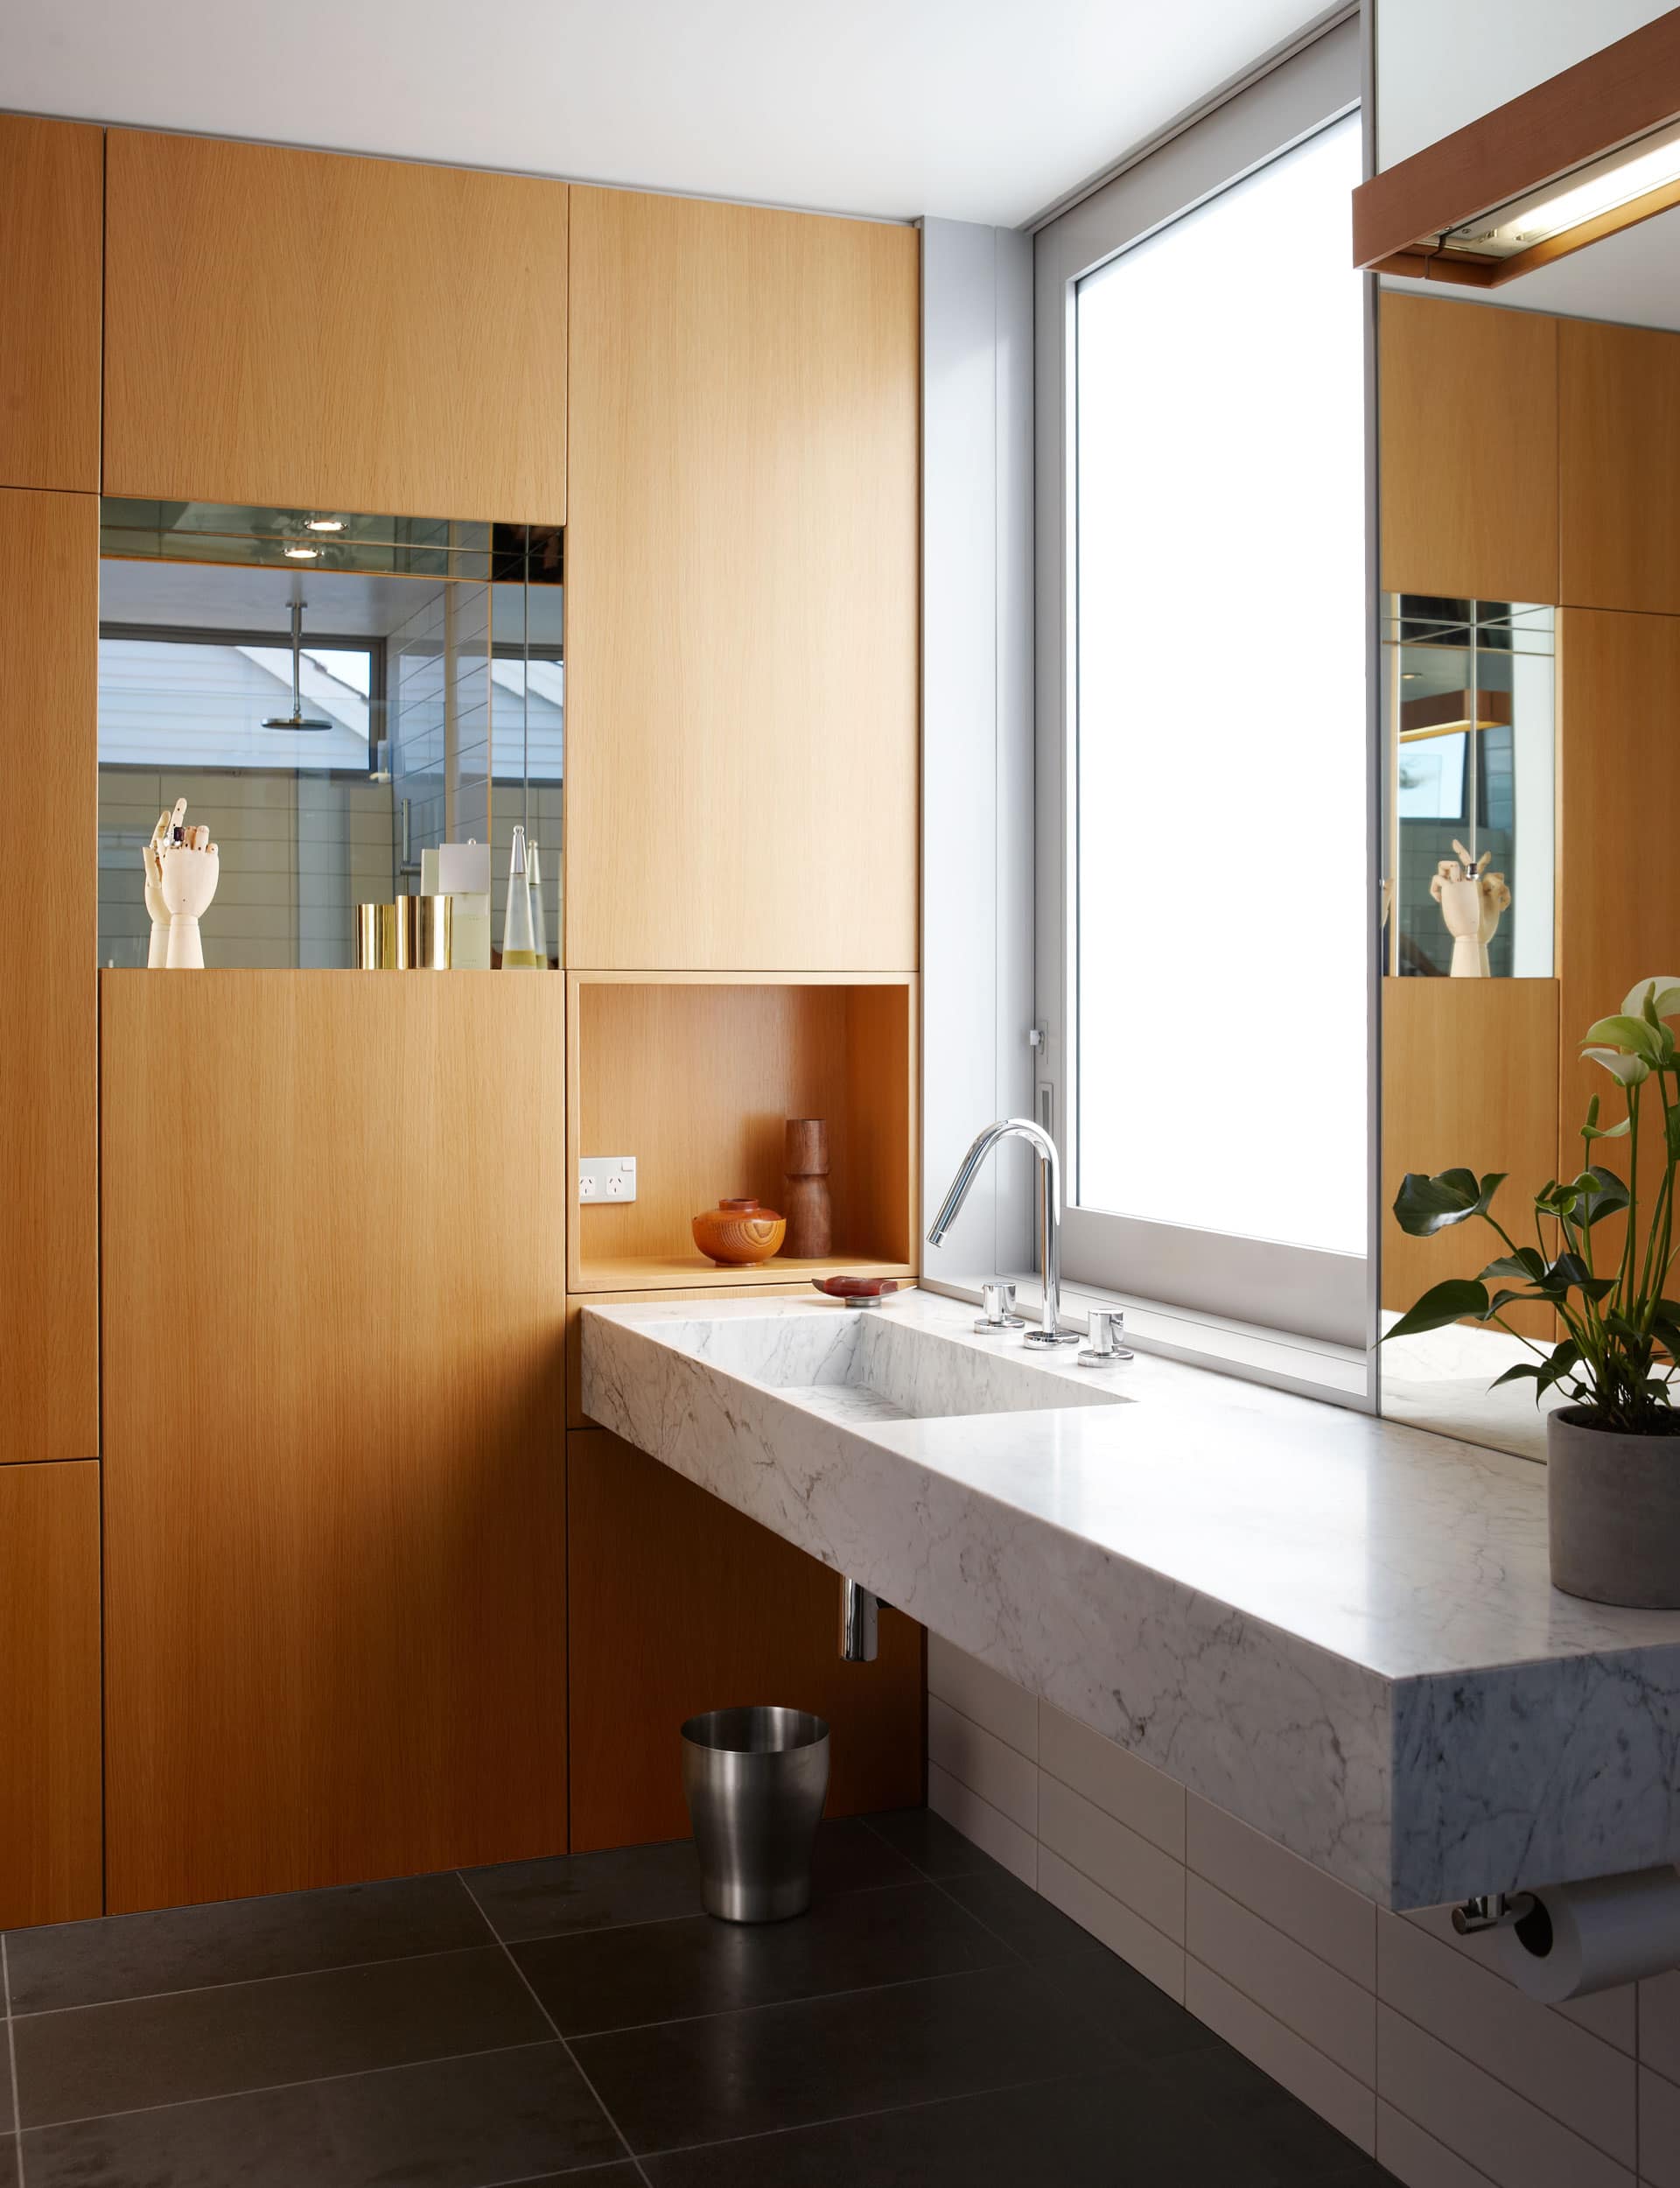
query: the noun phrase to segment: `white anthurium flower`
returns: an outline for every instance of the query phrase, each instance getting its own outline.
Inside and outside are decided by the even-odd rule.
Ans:
[[[1642,1083],[1648,1076],[1650,1068],[1644,1059],[1633,1054],[1609,1048],[1592,1047],[1582,1050],[1583,1056],[1599,1062],[1625,1087]]]
[[[1657,976],[1641,979],[1629,992],[1622,1005],[1623,1015],[1642,1016],[1647,994],[1654,995],[1656,1015],[1664,1019],[1680,1015],[1680,975]]]

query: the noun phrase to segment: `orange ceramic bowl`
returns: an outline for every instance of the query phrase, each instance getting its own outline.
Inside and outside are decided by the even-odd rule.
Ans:
[[[778,1252],[786,1236],[786,1218],[774,1211],[761,1208],[755,1197],[738,1197],[722,1201],[718,1206],[691,1218],[692,1237],[702,1253],[719,1266],[750,1266],[767,1260]]]

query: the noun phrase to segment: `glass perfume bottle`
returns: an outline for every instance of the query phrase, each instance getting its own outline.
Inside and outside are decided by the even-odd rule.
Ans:
[[[537,954],[533,930],[531,891],[529,887],[524,827],[518,824],[514,828],[501,954],[501,969],[544,969],[545,960]]]
[[[550,964],[539,843],[534,838],[528,843],[528,881],[530,899],[533,945],[540,966],[546,969]]]

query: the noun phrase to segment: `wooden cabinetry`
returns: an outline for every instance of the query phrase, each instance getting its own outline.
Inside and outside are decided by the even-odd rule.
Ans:
[[[1474,1277],[1502,1250],[1494,1234],[1478,1221],[1423,1240],[1404,1234],[1389,1211],[1406,1171],[1434,1175],[1452,1166],[1508,1175],[1494,1210],[1522,1244],[1530,1240],[1527,1203],[1559,1172],[1558,1076],[1559,988],[1552,979],[1389,978],[1382,984],[1383,1047],[1382,1293],[1383,1307],[1404,1311],[1432,1285],[1454,1277]],[[1507,1320],[1528,1334],[1547,1334],[1553,1322],[1550,1308],[1513,1308]]]
[[[1560,487],[1563,550],[1559,600],[1566,605],[1670,614],[1680,614],[1680,338],[1673,333],[1567,319],[1560,322]]]
[[[0,1464],[0,1929],[87,1918],[102,1912],[99,1572],[100,1494],[97,1464],[84,1462]]]
[[[1382,586],[1392,592],[1549,603],[1558,600],[1558,322],[1544,315],[1390,293],[1382,296],[1380,310],[1381,517]]]
[[[100,481],[101,274],[102,225],[103,131],[94,126],[0,114],[0,486],[97,492]]]
[[[105,490],[111,494],[556,523],[565,516],[567,185],[529,178],[116,130],[108,134],[105,356]]]
[[[563,988],[558,979],[228,971],[184,982],[137,972],[104,975],[102,1009],[108,1869],[112,1911],[322,1884],[553,1852],[565,1846],[565,1567],[564,1470],[562,1152],[553,1105],[563,1078]]]
[[[0,1042],[0,1193],[5,1241],[0,1258],[0,1462],[92,1457],[98,1450],[96,1034],[96,731],[98,501],[91,494],[0,490],[0,771],[30,871],[11,888],[4,977],[6,1034]]]
[[[578,968],[908,971],[917,964],[918,627],[918,239],[912,229],[626,192],[572,191],[566,962]]]
[[[570,974],[567,1129],[573,1178],[578,1155],[637,1154],[640,1193],[634,1203],[573,1206],[568,1289],[578,1292],[803,1280],[832,1269],[909,1276],[916,1270],[916,984],[914,978],[669,978]],[[769,1209],[781,1206],[786,1119],[813,1114],[830,1119],[835,1252],[821,1262],[776,1259],[742,1270],[717,1267],[695,1249],[690,1219],[725,1196],[753,1194]]]
[[[786,1703],[819,1712],[832,1726],[831,1815],[915,1804],[923,1798],[923,1630],[896,1611],[882,1607],[879,1659],[872,1665],[845,1664],[838,1656],[838,1577],[806,1554],[603,1428],[568,1435],[571,1629],[571,1823],[574,1850],[686,1836],[690,1827],[681,1786],[679,1725],[690,1714],[739,1702]]]

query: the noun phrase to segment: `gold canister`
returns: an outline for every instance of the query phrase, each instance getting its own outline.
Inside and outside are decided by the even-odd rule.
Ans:
[[[451,968],[452,907],[448,894],[409,894],[398,900],[399,962],[404,969],[447,970]]]
[[[402,969],[402,958],[400,948],[402,931],[396,903],[360,902],[356,908],[356,960],[359,969],[373,971]]]

